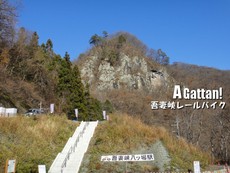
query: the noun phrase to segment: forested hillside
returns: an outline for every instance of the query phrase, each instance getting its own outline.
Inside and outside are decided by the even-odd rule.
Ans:
[[[204,109],[178,111],[176,112],[177,118],[180,122],[180,134],[190,142],[200,146],[204,149],[212,152],[213,157],[217,157],[220,162],[230,162],[230,158],[229,155],[230,149],[229,145],[230,141],[230,109],[229,105],[230,101],[230,71],[224,71],[208,67],[203,67],[181,63],[175,63],[168,67],[171,76],[173,77],[181,84],[192,89],[202,88],[207,89],[217,89],[222,86],[223,90],[223,99],[219,100],[194,100],[193,102],[199,101],[200,103],[205,102],[210,104],[215,103],[220,104],[220,102],[224,102],[226,104],[223,109],[217,108],[214,109],[209,107]],[[174,123],[176,120],[175,115],[174,117]]]
[[[19,113],[24,113],[25,110],[29,108],[37,108],[41,102],[43,108],[49,108],[49,103],[55,103],[55,109],[56,113],[66,113],[73,118],[74,114],[74,109],[79,109],[79,119],[100,119],[103,105],[97,100],[91,97],[88,86],[82,84],[80,74],[77,65],[72,64],[69,54],[66,52],[65,56],[62,57],[54,52],[52,40],[48,39],[46,43],[39,44],[39,36],[36,32],[32,32],[22,27],[23,28],[16,29],[14,24],[16,19],[16,9],[8,3],[9,2],[5,0],[1,2],[0,24],[1,28],[0,51],[0,81],[1,79],[0,88],[0,105],[6,107],[15,107],[19,109]],[[107,100],[106,104],[109,104]]]
[[[49,108],[49,103],[55,103],[55,112],[58,114],[66,114],[70,119],[74,119],[74,110],[76,107],[79,111],[79,120],[102,120],[102,110],[106,110],[110,114],[113,110],[129,114],[130,116],[137,117],[143,122],[149,125],[164,126],[170,133],[195,145],[212,154],[212,162],[220,161],[221,163],[230,162],[230,123],[229,119],[230,85],[230,72],[204,67],[200,67],[181,63],[177,63],[170,65],[170,60],[166,53],[161,49],[155,50],[148,47],[132,34],[125,32],[120,32],[113,34],[108,34],[105,30],[101,36],[96,34],[89,38],[90,49],[80,55],[76,61],[72,62],[67,51],[63,58],[53,50],[54,45],[51,39],[43,43],[39,43],[39,33],[32,31],[28,31],[25,27],[17,28],[15,25],[17,11],[15,7],[10,5],[7,0],[1,0],[0,5],[0,79],[0,106],[18,108],[19,113],[24,113],[26,109],[39,107],[42,102],[42,108]],[[218,100],[226,103],[225,108],[208,109],[199,109],[185,108],[180,110],[166,109],[151,110],[151,101],[172,101],[173,89],[175,84],[192,89],[202,88],[207,89],[214,89],[223,88],[223,100]],[[179,104],[192,104],[197,101],[204,102],[200,100],[194,100],[190,101],[181,99]],[[212,103],[217,100],[207,100]]]
[[[212,153],[214,163],[216,157],[221,163],[229,162],[229,154],[230,150],[229,145],[230,141],[229,134],[230,134],[229,109],[230,93],[229,89],[230,85],[229,72],[206,67],[201,67],[180,63],[169,64],[169,57],[161,50],[156,50],[150,49],[143,43],[134,36],[128,33],[121,32],[111,35],[103,36],[93,35],[90,40],[93,45],[93,48],[81,55],[76,63],[80,65],[80,69],[83,81],[91,82],[90,89],[92,94],[101,101],[109,99],[115,108],[117,110],[128,113],[128,114],[139,118],[144,122],[151,125],[165,126],[170,131],[177,136],[185,138],[188,142],[192,143]],[[214,90],[223,87],[223,98],[220,100],[211,99],[207,100],[198,100],[200,99],[190,100],[183,99],[177,100],[173,99],[173,89],[176,84],[191,89],[199,89]],[[193,105],[190,107],[183,107],[183,109],[173,109],[169,108],[152,110],[151,101],[164,102],[175,102],[181,105]],[[224,108],[220,108],[220,106],[210,107],[211,104],[219,105],[220,103],[225,104]],[[203,108],[196,108],[196,104],[203,105]]]

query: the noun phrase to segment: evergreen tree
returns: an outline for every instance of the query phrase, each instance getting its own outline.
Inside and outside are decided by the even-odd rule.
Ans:
[[[54,54],[53,49],[53,44],[51,39],[48,39],[46,43],[45,48],[46,51],[50,57],[53,57]]]
[[[84,118],[87,118],[89,120],[92,113],[90,107],[90,97],[89,84],[86,84],[84,95],[86,102],[85,101],[86,111],[86,116],[88,116]]]
[[[39,40],[39,36],[38,36],[37,32],[34,32],[32,35],[29,45],[28,49],[29,47],[30,57],[33,58],[35,53],[37,50],[39,45],[38,40]]]
[[[121,44],[122,44],[126,42],[126,38],[122,35],[121,34],[118,38],[118,43]]]
[[[118,46],[116,47],[121,48],[122,47],[125,42],[126,44],[126,38],[122,35],[121,34],[118,38]]]
[[[71,104],[71,108],[70,112],[72,117],[71,118],[75,117],[74,114],[74,109],[76,109],[77,107],[79,114],[79,118],[81,119],[85,119],[86,113],[86,100],[84,96],[84,86],[81,81],[80,72],[77,66],[75,65],[72,70],[71,79],[71,86],[70,90],[71,92],[69,97],[70,97]]]
[[[66,52],[64,58],[65,61],[67,66],[69,67],[67,68],[71,68],[72,62],[71,64],[70,58],[70,54],[69,56],[68,52]]]
[[[86,89],[81,81],[81,77],[80,72],[77,66],[76,65],[72,65],[69,54],[66,51],[66,53],[60,64],[59,77],[57,89],[59,98],[59,104],[61,108],[61,110],[68,114],[68,118],[72,119],[76,118],[75,117],[74,109],[78,109],[79,115],[79,119],[82,120],[93,120],[102,119],[102,112],[101,103],[97,100],[93,98],[90,96],[89,85],[88,86],[87,84]]]
[[[93,46],[98,46],[99,45],[101,41],[101,37],[96,34],[95,34],[90,38],[89,43],[95,45]]]
[[[74,109],[78,109],[79,113],[79,118],[83,120],[87,119],[86,118],[87,112],[87,107],[86,109],[87,102],[85,97],[84,86],[82,82],[81,81],[80,72],[77,66],[76,65],[72,66],[72,63],[71,63],[69,54],[66,51],[65,57],[63,58],[61,62],[61,66],[59,72],[58,88],[59,102],[60,105],[62,110],[68,114],[68,118],[73,119],[75,118]]]
[[[85,95],[87,110],[87,114],[86,118],[88,121],[93,120],[102,120],[102,107],[100,101],[97,101],[99,100],[93,98],[90,96],[89,85],[87,84],[86,88]]]
[[[69,56],[67,52],[63,60],[61,60],[60,65],[59,73],[58,77],[59,76],[57,88],[57,92],[59,97],[59,105],[61,110],[67,112],[70,108],[70,101],[69,97],[71,93],[70,89],[71,87],[71,63],[69,60],[68,62]]]
[[[91,97],[90,102],[90,107],[88,108],[92,109],[90,111],[92,112],[90,116],[90,120],[101,120],[103,119],[102,114],[102,106],[100,101],[96,99]]]
[[[46,53],[46,45],[43,43],[42,42],[41,47],[44,53],[45,51]]]
[[[102,34],[103,34],[103,38],[107,38],[108,36],[108,32],[107,31],[103,31]]]
[[[103,110],[104,110],[108,113],[112,113],[114,110],[112,103],[108,100],[106,100],[103,104]]]
[[[30,46],[33,48],[37,48],[39,44],[38,42],[39,38],[38,34],[36,33],[38,32],[34,32],[30,41]]]

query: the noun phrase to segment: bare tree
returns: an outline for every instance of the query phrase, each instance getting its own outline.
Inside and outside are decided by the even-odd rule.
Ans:
[[[10,4],[8,0],[0,0],[0,48],[6,44],[8,44],[12,42],[13,41],[14,33],[15,29],[14,29],[16,18],[16,7],[11,4]]]

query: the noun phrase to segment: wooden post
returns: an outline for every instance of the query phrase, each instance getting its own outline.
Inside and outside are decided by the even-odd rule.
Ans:
[[[8,171],[8,159],[6,160],[5,169],[5,173],[9,172]]]

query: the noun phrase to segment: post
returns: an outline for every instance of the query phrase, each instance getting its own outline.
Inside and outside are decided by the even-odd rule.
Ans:
[[[53,114],[54,112],[54,103],[50,104],[50,113]]]
[[[5,173],[9,172],[8,171],[8,160],[9,162],[8,158],[6,161],[5,168]]]
[[[39,103],[40,113],[42,110],[42,102]]]
[[[105,121],[107,117],[106,116],[106,111],[104,109],[103,114],[103,118]]]
[[[78,120],[78,109],[75,109],[75,114],[77,122]]]
[[[177,134],[179,138],[180,136],[179,121],[180,123],[178,116],[176,116],[176,120]]]

